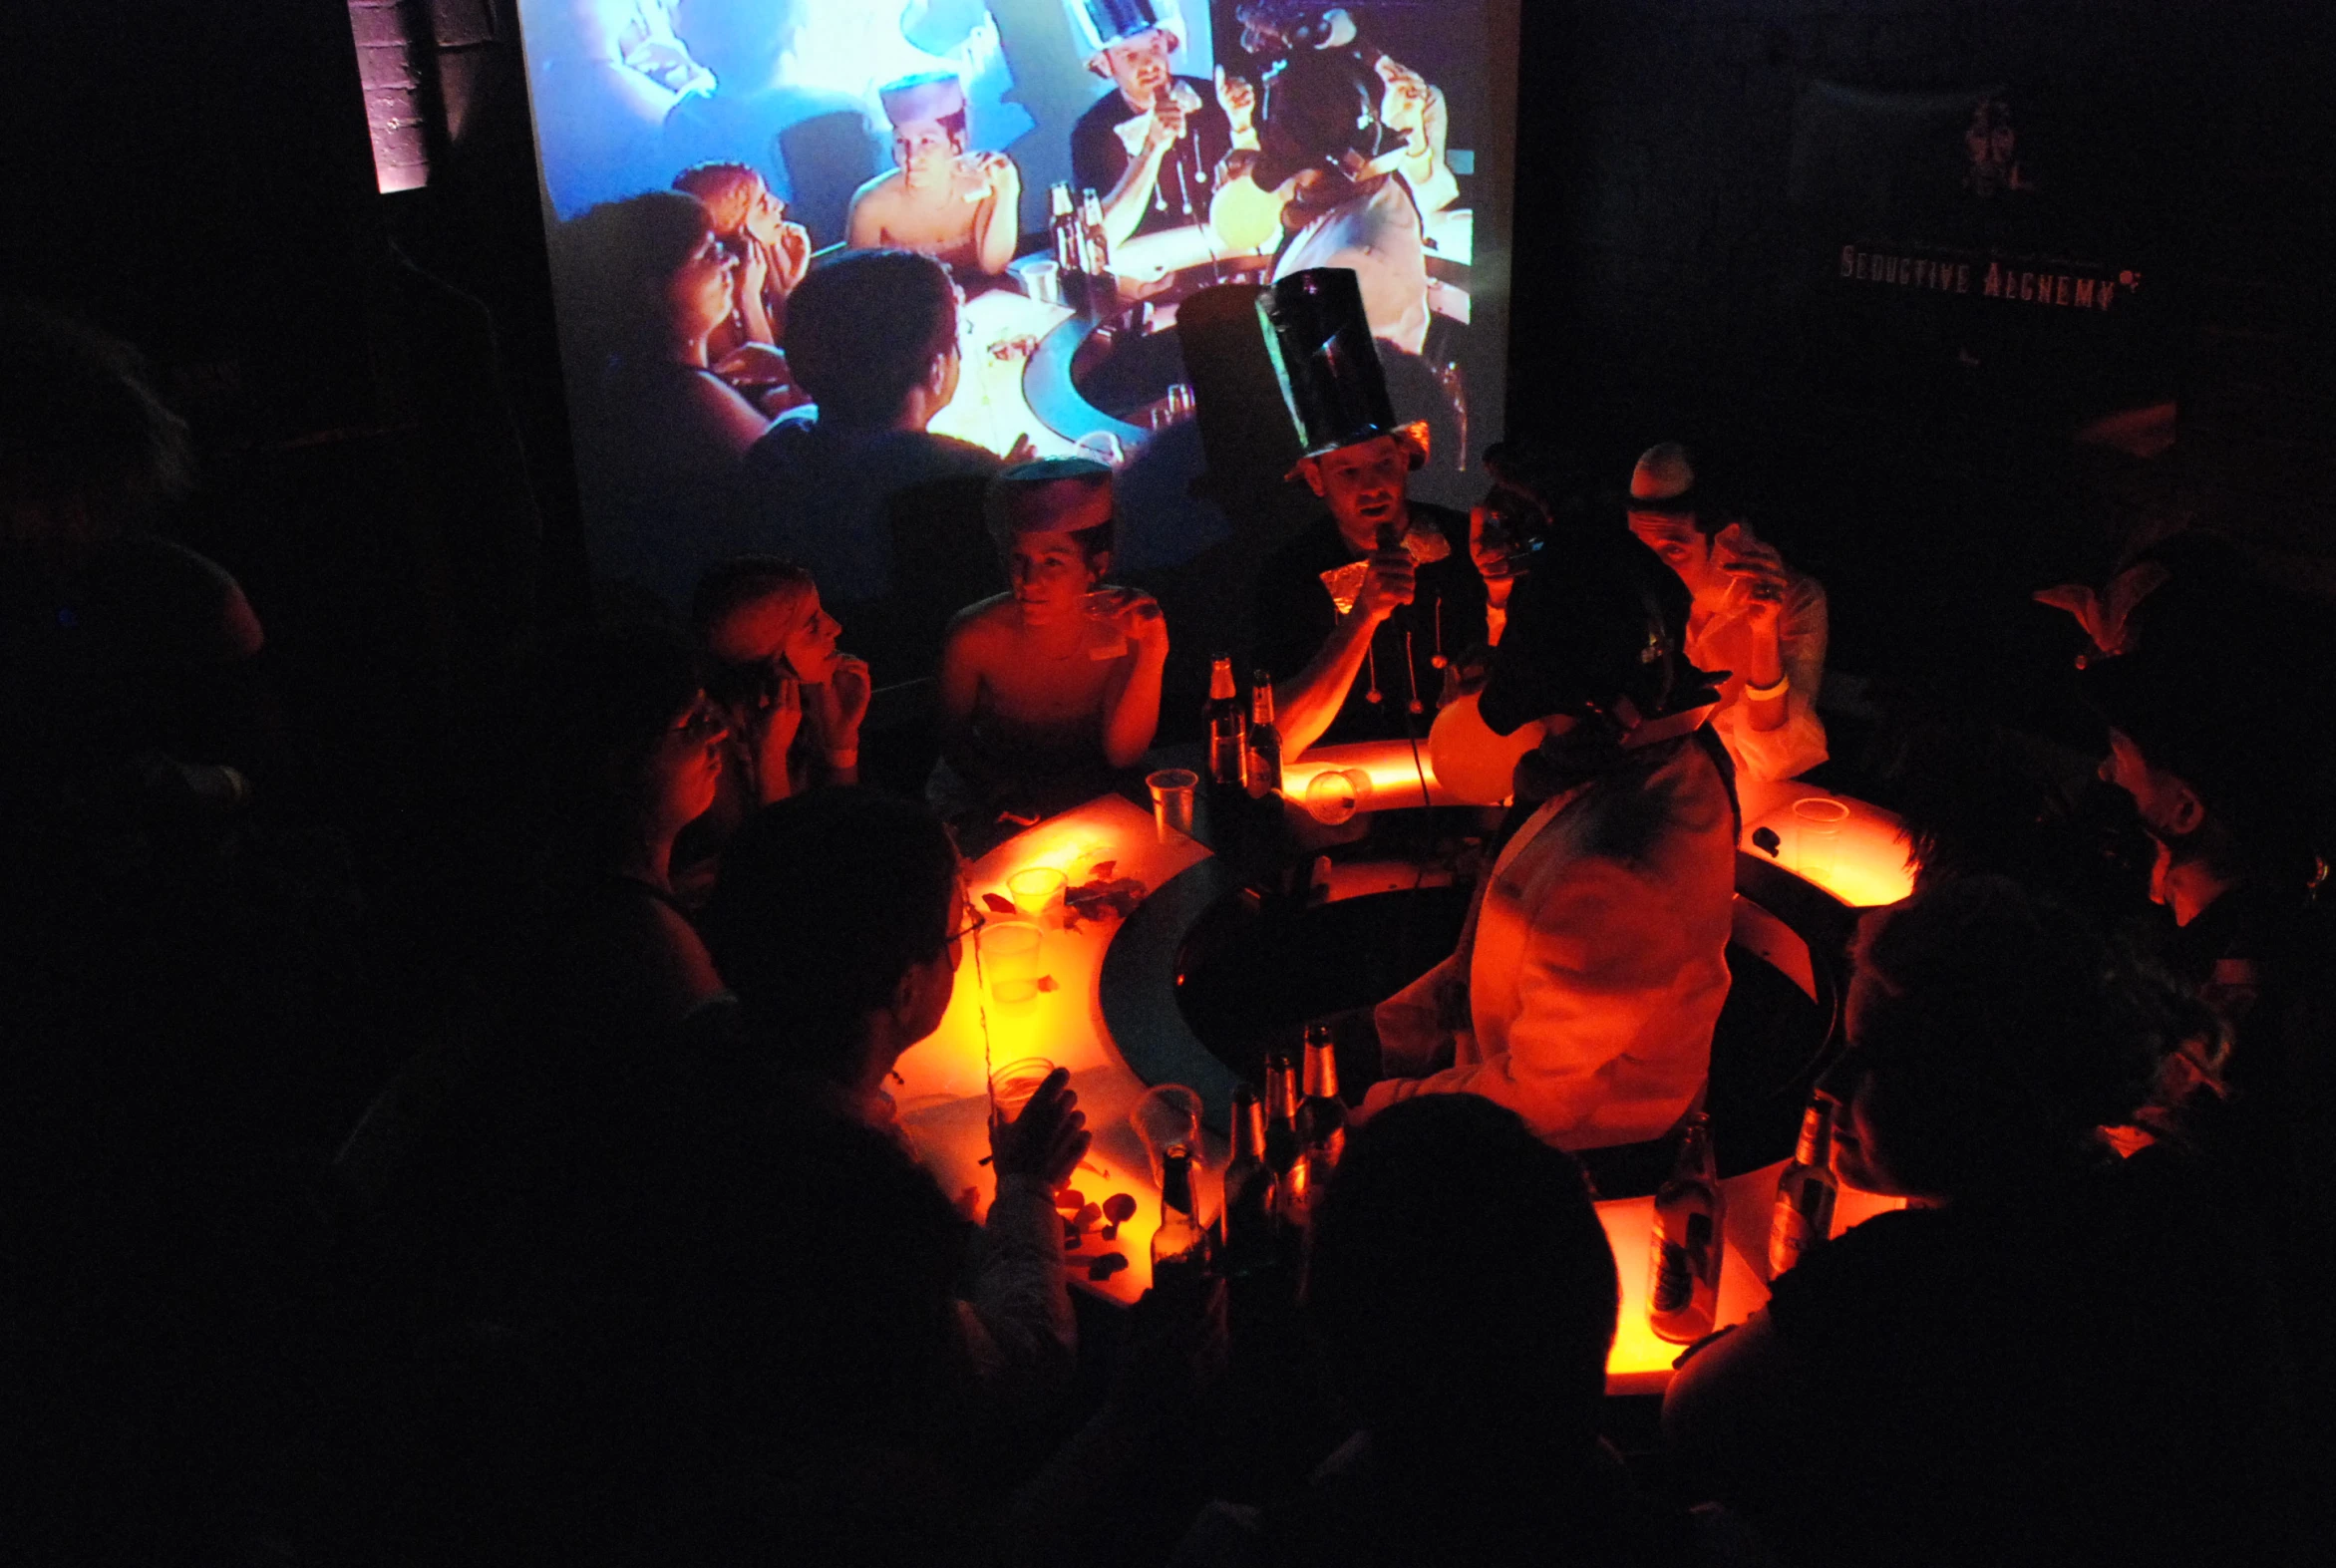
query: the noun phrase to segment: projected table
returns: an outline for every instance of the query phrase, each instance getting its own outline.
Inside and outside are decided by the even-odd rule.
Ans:
[[[986,1066],[1037,1055],[1067,1069],[1097,1138],[1089,1162],[1072,1180],[1090,1202],[1124,1191],[1137,1200],[1137,1214],[1107,1243],[1091,1232],[1070,1261],[1075,1283],[1127,1304],[1149,1287],[1148,1250],[1161,1205],[1127,1114],[1148,1086],[1124,1054],[1120,1037],[1129,1028],[1182,1028],[1170,986],[1117,1031],[1106,1018],[1103,977],[1128,924],[1116,919],[1045,931],[1042,962],[1052,987],[1013,1011],[979,996],[974,962],[963,963],[941,1028],[900,1058],[895,1095],[904,1124],[942,1186],[979,1212],[995,1188],[986,1165]],[[1005,896],[1008,875],[1034,865],[1063,870],[1076,885],[1100,873],[1143,882],[1148,904],[1172,917],[1213,897],[1209,849],[1182,834],[1161,843],[1149,811],[1111,794],[1041,823],[1002,844],[968,868],[972,897]],[[1608,1377],[1610,1393],[1652,1393],[1666,1385],[1677,1348],[1655,1339],[1646,1326],[1645,1301],[1651,1198],[1604,1201],[1597,1206],[1617,1259],[1624,1296]],[[1761,1263],[1780,1162],[1727,1178],[1727,1248],[1718,1308],[1722,1323],[1739,1322],[1766,1303]],[[1845,801],[1851,812],[1835,846],[1830,888],[1850,903],[1893,901],[1909,886],[1893,819],[1863,802]],[[1409,748],[1388,742],[1309,751],[1302,768],[1358,769],[1385,784],[1364,807],[1417,805],[1420,783]],[[1790,814],[1794,799],[1828,796],[1810,785],[1746,786],[1747,843],[1761,824]],[[1844,1190],[1836,1212],[1836,1231],[1897,1203]],[[1209,1134],[1210,1165],[1199,1196],[1204,1212],[1214,1212],[1224,1148]],[[1089,1260],[1116,1250],[1129,1264],[1100,1283],[1087,1278]],[[1221,1098],[1225,1084],[1194,1084],[1206,1098]],[[1440,793],[1423,751],[1430,798]]]

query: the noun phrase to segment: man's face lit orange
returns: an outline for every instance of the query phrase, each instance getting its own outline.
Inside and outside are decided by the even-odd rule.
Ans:
[[[1307,461],[1300,469],[1309,485],[1325,502],[1350,546],[1362,551],[1373,548],[1380,527],[1391,524],[1401,529],[1408,521],[1407,487],[1410,469],[1410,452],[1392,436],[1381,436]]]

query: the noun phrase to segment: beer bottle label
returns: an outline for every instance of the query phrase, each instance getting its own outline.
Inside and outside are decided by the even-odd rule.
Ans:
[[[1692,1299],[1696,1274],[1694,1260],[1688,1248],[1665,1237],[1658,1237],[1654,1256],[1654,1265],[1649,1291],[1650,1311],[1658,1315],[1670,1315],[1684,1310]]]
[[[1813,1217],[1800,1204],[1780,1203],[1775,1208],[1769,1247],[1772,1272],[1782,1273],[1789,1269],[1818,1238],[1814,1233]]]

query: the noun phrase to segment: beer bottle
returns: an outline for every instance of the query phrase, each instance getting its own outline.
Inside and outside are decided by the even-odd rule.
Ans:
[[[1185,1144],[1172,1144],[1163,1152],[1162,1218],[1152,1240],[1151,1251],[1154,1287],[1165,1292],[1182,1290],[1201,1291],[1211,1258],[1207,1232],[1197,1219],[1191,1153]]]
[[[1267,1058],[1264,1143],[1266,1164],[1274,1175],[1274,1213],[1284,1225],[1303,1225],[1306,1173],[1298,1122],[1298,1065],[1285,1053],[1277,1053]]]
[[[1794,1159],[1781,1177],[1775,1201],[1768,1247],[1768,1263],[1772,1279],[1790,1270],[1806,1250],[1830,1236],[1838,1187],[1830,1167],[1832,1132],[1832,1103],[1822,1098],[1814,1101],[1805,1113]]]
[[[1244,1275],[1271,1261],[1274,1174],[1265,1161],[1266,1120],[1263,1106],[1254,1091],[1245,1083],[1235,1088],[1232,1102],[1231,1155],[1223,1175],[1223,1201],[1220,1217],[1220,1254],[1224,1272],[1230,1276]]]
[[[1700,1111],[1689,1118],[1675,1164],[1655,1195],[1648,1308],[1650,1326],[1657,1337],[1676,1343],[1690,1343],[1708,1334],[1714,1326],[1723,1247],[1723,1204],[1708,1116]]]
[[[1098,193],[1092,187],[1082,190],[1080,221],[1082,261],[1081,271],[1092,278],[1091,289],[1096,307],[1100,309],[1114,302],[1116,295],[1116,282],[1111,279],[1111,246]]]
[[[1280,790],[1282,782],[1282,746],[1275,720],[1274,700],[1270,672],[1258,669],[1253,675],[1252,708],[1246,743],[1246,789],[1251,796],[1261,798]]]
[[[1244,790],[1247,737],[1247,726],[1237,695],[1230,656],[1218,655],[1212,661],[1209,696],[1203,710],[1206,728],[1209,783],[1214,793],[1238,793]]]
[[[1335,1168],[1343,1154],[1349,1113],[1339,1094],[1333,1033],[1328,1025],[1317,1024],[1306,1027],[1304,1040],[1303,1097],[1298,1117],[1298,1130],[1310,1177],[1318,1178]]]
[[[1067,181],[1053,183],[1050,192],[1050,229],[1055,259],[1061,274],[1067,276],[1084,272],[1081,238],[1082,234],[1080,220],[1075,211],[1071,187]]]

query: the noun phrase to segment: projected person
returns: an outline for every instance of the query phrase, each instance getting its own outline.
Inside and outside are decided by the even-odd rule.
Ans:
[[[592,204],[663,186],[671,175],[660,150],[660,130],[681,89],[702,77],[673,38],[662,5],[645,10],[641,0],[527,0],[524,11],[534,110],[541,145],[544,179],[554,210],[563,218],[573,217]]]
[[[1295,471],[1322,501],[1324,512],[1269,558],[1258,579],[1255,606],[1258,660],[1273,675],[1285,756],[1296,757],[1318,741],[1423,738],[1444,685],[1443,665],[1486,640],[1486,587],[1466,558],[1467,518],[1414,500],[1407,493],[1412,471],[1424,462],[1424,429],[1397,423],[1353,273],[1328,269],[1300,274],[1274,284],[1267,302],[1276,358],[1305,456]]]
[[[1011,467],[990,482],[987,518],[1010,584],[1009,591],[964,608],[950,625],[942,657],[943,752],[926,789],[935,808],[978,841],[1007,812],[1023,818],[1054,813],[1110,787],[1112,772],[1134,766],[1152,744],[1158,723],[1168,630],[1155,600],[1125,589],[1100,602],[1097,589],[1111,567],[1115,522],[1111,470],[1083,459],[1055,459]]]
[[[787,210],[757,171],[741,163],[715,162],[692,166],[674,180],[675,187],[699,198],[706,205],[715,234],[734,261],[734,302],[731,316],[709,339],[708,354],[718,372],[738,386],[773,385],[786,374],[778,349],[785,320],[785,301],[807,272],[812,242],[803,226],[787,221]]]
[[[810,9],[810,0],[678,0],[674,27],[691,52],[716,78],[712,91],[692,93],[674,104],[663,125],[664,154],[674,169],[709,160],[740,159],[754,167],[807,228],[818,246],[840,241],[852,193],[881,168],[882,149],[868,128],[860,101],[847,94],[802,81],[795,51]]]
[[[707,345],[735,308],[737,264],[715,236],[709,211],[696,197],[678,191],[652,191],[590,209],[554,235],[562,298],[572,304],[566,320],[570,363],[591,377],[577,441],[583,492],[592,506],[594,564],[606,575],[636,579],[681,603],[703,567],[723,553],[721,529],[726,496],[743,458],[769,422],[710,367]]]
[[[1011,158],[1000,153],[967,154],[965,93],[955,75],[933,73],[896,80],[878,91],[890,125],[896,172],[868,181],[852,198],[846,237],[853,248],[890,247],[915,251],[936,258],[962,277],[996,275],[1011,261],[1018,237],[1019,173]]]
[[[1215,84],[1172,74],[1170,56],[1182,46],[1181,22],[1173,0],[1067,0],[1074,36],[1088,52],[1087,68],[1115,85],[1078,120],[1072,131],[1071,155],[1074,184],[1101,192],[1106,231],[1115,246],[1134,235],[1205,222],[1226,155],[1237,146],[1254,147],[1254,87],[1217,69]]]
[[[995,579],[981,537],[981,487],[1001,464],[991,452],[926,430],[954,396],[959,380],[958,297],[943,267],[928,257],[895,249],[846,254],[813,270],[790,299],[786,348],[794,381],[816,400],[816,409],[794,411],[777,422],[746,460],[743,520],[746,547],[782,555],[808,567],[834,602],[844,607],[866,654],[887,675],[916,650],[931,651],[947,615]],[[924,608],[931,625],[908,625],[866,607],[894,603],[905,578],[916,580],[923,562],[897,562],[895,532],[919,539],[921,553],[971,561],[972,576],[943,606]]]
[[[1281,225],[1290,235],[1275,263],[1275,279],[1318,268],[1346,268],[1357,273],[1374,334],[1413,354],[1422,352],[1431,315],[1420,203],[1404,170],[1407,145],[1381,115],[1391,99],[1427,121],[1426,85],[1417,77],[1357,41],[1342,13],[1339,31],[1326,36],[1346,43],[1293,48],[1267,75],[1259,129],[1260,153],[1245,167],[1255,185],[1282,200]],[[1441,193],[1440,182],[1428,173],[1432,196]],[[1441,169],[1441,153],[1430,162]]]

